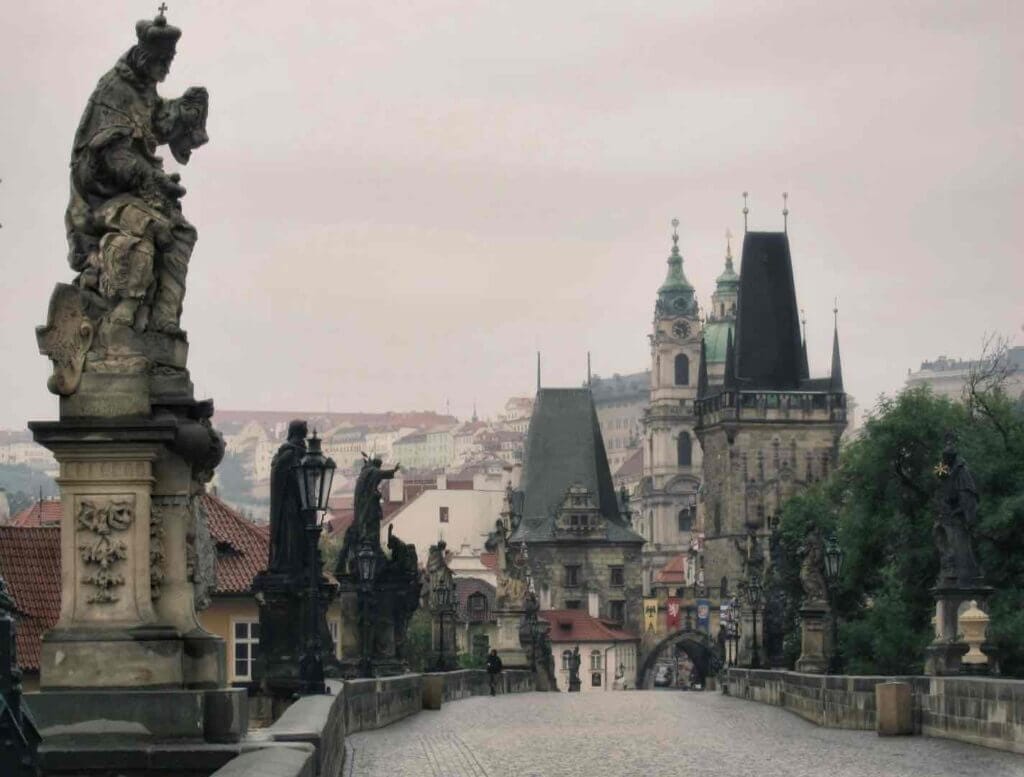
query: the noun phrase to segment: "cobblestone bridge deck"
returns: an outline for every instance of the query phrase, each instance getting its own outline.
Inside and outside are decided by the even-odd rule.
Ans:
[[[1024,757],[950,741],[920,737],[880,738],[873,733],[820,728],[783,710],[712,693],[636,692],[595,694],[527,694],[499,697],[476,697],[443,705],[441,712],[425,712],[383,729],[350,736],[346,777],[602,777],[614,775],[718,777],[1024,777]]]

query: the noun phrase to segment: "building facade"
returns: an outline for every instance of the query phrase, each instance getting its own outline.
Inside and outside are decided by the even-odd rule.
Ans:
[[[905,384],[908,388],[927,386],[936,394],[947,397],[955,401],[961,399],[965,387],[972,372],[987,365],[977,360],[951,359],[943,355],[934,360],[922,362],[919,369],[913,372],[908,370]],[[1008,348],[1006,355],[1006,366],[1009,371],[1004,388],[1009,398],[1024,399],[1024,345]]]
[[[715,612],[722,594],[735,594],[747,579],[764,574],[770,531],[784,501],[808,484],[827,476],[837,461],[839,441],[847,423],[838,335],[834,330],[831,375],[821,378],[809,378],[806,343],[802,341],[788,234],[772,232],[747,232],[744,238],[735,329],[726,331],[725,359],[720,380],[711,380],[707,339],[699,369],[695,432],[703,450],[703,480],[698,518],[704,535],[701,566]],[[749,655],[751,628],[745,628],[740,660]]]
[[[510,540],[511,545],[526,543],[530,572],[543,609],[583,610],[592,617],[603,618],[634,634],[639,633],[642,620],[641,537],[632,530],[622,513],[615,491],[590,389],[541,389],[538,393],[530,423],[521,483],[522,514]]]
[[[694,405],[697,395],[697,371],[701,347],[701,324],[694,289],[686,277],[678,244],[678,233],[674,232],[666,279],[658,290],[650,339],[651,359],[649,403],[643,416],[644,454],[639,507],[633,524],[646,541],[643,551],[643,583],[645,592],[649,592],[654,575],[673,557],[687,550],[696,521],[697,497],[701,479],[701,451],[694,433]]]
[[[613,473],[635,452],[641,448],[644,439],[643,426],[643,417],[650,398],[651,372],[647,371],[623,375],[617,373],[608,378],[594,376],[589,382],[608,457],[610,467]]]

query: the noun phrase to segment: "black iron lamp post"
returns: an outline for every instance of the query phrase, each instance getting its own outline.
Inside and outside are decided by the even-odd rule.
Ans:
[[[373,590],[377,566],[377,553],[371,541],[365,540],[361,545],[356,556],[356,569],[358,577],[358,593],[360,609],[359,627],[360,631],[360,672],[362,676],[368,678],[373,676],[372,663],[373,633],[373,627],[371,615]]]
[[[306,518],[305,529],[308,546],[308,604],[307,627],[305,638],[305,651],[300,662],[300,677],[303,694],[328,694],[324,679],[320,618],[319,584],[321,577],[321,566],[318,544],[336,466],[332,459],[324,456],[321,449],[321,441],[315,432],[308,442],[307,453],[296,467],[301,505]]]
[[[838,674],[842,671],[838,642],[838,613],[837,609],[838,591],[838,582],[842,572],[844,554],[834,534],[830,534],[826,544],[824,556],[826,578],[828,583],[831,596],[832,640],[832,646],[828,668],[828,674]]]
[[[757,669],[761,668],[759,649],[757,635],[757,612],[762,598],[763,588],[760,578],[756,575],[752,575],[747,585],[746,590],[748,600],[751,607],[752,615],[752,647],[751,668]]]
[[[445,634],[444,629],[445,615],[451,607],[454,596],[453,586],[448,585],[442,576],[434,590],[434,598],[438,616],[439,630],[439,650],[436,669],[440,671],[447,671],[447,666],[445,658]]]

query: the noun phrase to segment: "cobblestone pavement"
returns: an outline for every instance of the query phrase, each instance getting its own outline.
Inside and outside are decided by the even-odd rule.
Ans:
[[[1024,757],[936,738],[917,737],[879,738],[874,733],[820,728],[783,710],[714,693],[639,691],[585,694],[529,694],[471,698],[445,704],[441,712],[426,711],[381,730],[353,735],[347,741],[346,777],[610,777],[614,775],[720,777],[1024,777]]]

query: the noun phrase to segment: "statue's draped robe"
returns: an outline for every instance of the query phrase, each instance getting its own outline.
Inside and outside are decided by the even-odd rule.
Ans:
[[[297,476],[295,468],[306,453],[305,445],[287,442],[280,447],[271,464],[270,551],[269,569],[273,572],[293,571],[302,568],[303,542],[303,516]]]

